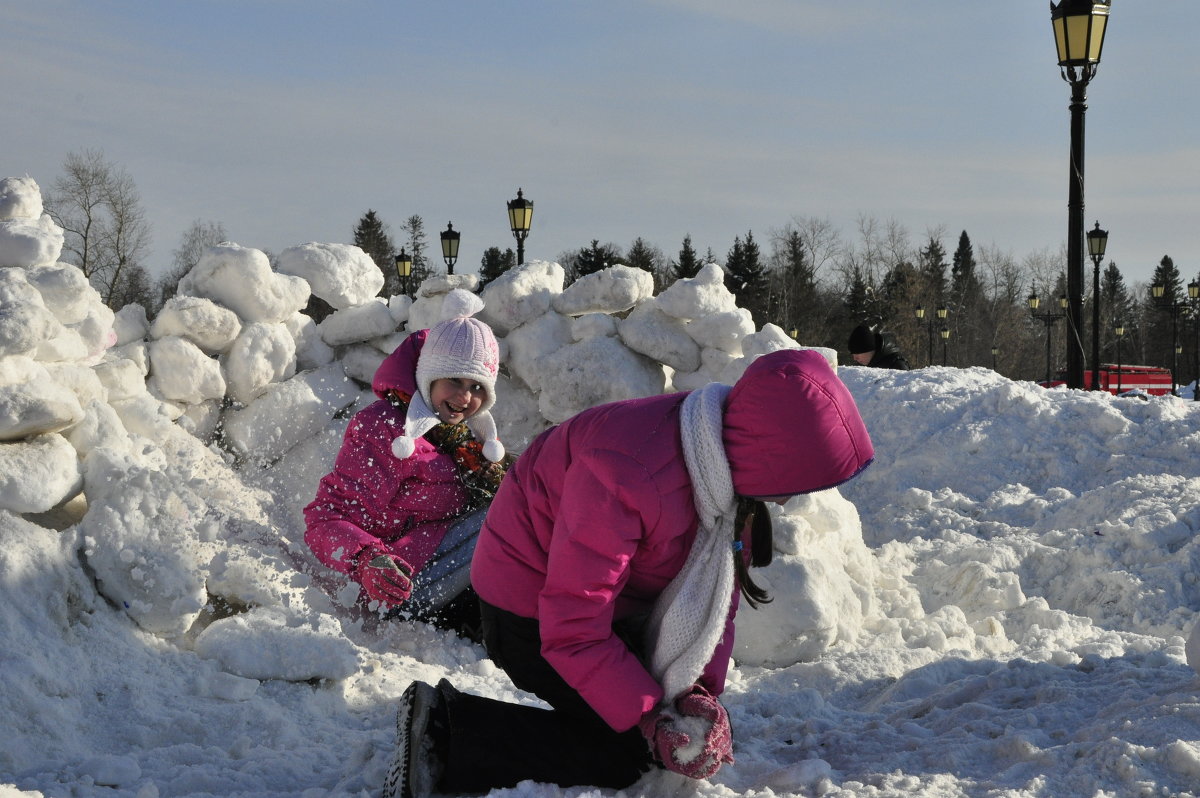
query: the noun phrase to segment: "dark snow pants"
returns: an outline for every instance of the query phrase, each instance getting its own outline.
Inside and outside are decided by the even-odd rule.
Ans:
[[[449,728],[443,775],[438,790],[453,794],[512,787],[525,779],[567,787],[587,785],[617,789],[632,785],[652,764],[648,746],[637,727],[621,733],[615,732],[542,657],[538,623],[481,602],[484,644],[491,659],[507,672],[515,686],[546,701],[553,709],[514,704],[460,692],[444,690]]]

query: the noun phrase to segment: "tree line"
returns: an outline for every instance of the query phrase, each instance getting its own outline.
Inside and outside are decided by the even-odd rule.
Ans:
[[[1082,330],[1075,332],[1057,314],[1059,297],[1065,295],[1066,246],[1032,253],[1019,260],[996,246],[976,248],[964,229],[951,255],[944,246],[951,237],[943,227],[928,229],[917,242],[900,223],[861,216],[849,237],[823,218],[795,216],[760,240],[751,229],[736,238],[725,252],[698,252],[689,233],[671,255],[641,236],[626,247],[598,240],[556,256],[570,282],[618,263],[652,273],[657,294],[677,279],[692,277],[708,262],[722,265],[727,287],[759,326],[773,322],[804,344],[836,349],[847,363],[846,341],[852,328],[867,323],[891,338],[912,365],[986,366],[1014,379],[1039,380],[1064,368],[1068,341],[1082,350],[1087,368],[1091,368],[1093,301],[1091,281],[1086,281]],[[63,260],[79,267],[114,311],[136,301],[154,316],[206,249],[228,238],[221,222],[197,220],[183,233],[169,269],[159,280],[151,279],[145,263],[151,231],[132,177],[95,150],[69,154],[43,204],[65,233]],[[1103,269],[1100,288],[1100,361],[1176,367],[1176,382],[1195,381],[1200,364],[1200,328],[1182,276],[1170,256],[1163,256],[1150,283],[1163,286],[1162,297],[1154,298],[1150,285],[1128,285],[1114,260]],[[383,297],[415,289],[426,277],[444,270],[439,255],[431,258],[422,216],[412,214],[401,224],[398,248],[388,225],[369,208],[350,230],[350,241],[368,254],[384,274]],[[511,247],[490,246],[484,252],[477,271],[484,285],[518,264]],[[412,260],[412,271],[405,286],[395,271],[395,256],[401,247]],[[1039,318],[1029,311],[1030,294],[1040,297]],[[308,312],[319,318],[331,310],[318,302]]]

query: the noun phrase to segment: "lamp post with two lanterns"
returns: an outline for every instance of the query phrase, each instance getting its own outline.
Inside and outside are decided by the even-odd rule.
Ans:
[[[1070,388],[1083,388],[1083,354],[1080,336],[1082,327],[1084,208],[1084,115],[1086,108],[1086,88],[1098,68],[1105,36],[1111,0],[1061,0],[1050,7],[1061,77],[1072,86],[1071,112],[1071,140],[1069,170],[1069,218],[1067,248],[1067,288],[1068,304],[1066,310],[1068,321],[1067,350],[1067,383]]]
[[[1185,301],[1175,301],[1174,296],[1167,297],[1165,283],[1156,283],[1151,286],[1151,293],[1154,306],[1158,309],[1170,314],[1171,318],[1172,346],[1172,364],[1171,369],[1172,395],[1178,395],[1177,388],[1178,358],[1182,348],[1178,341],[1178,318],[1181,312],[1189,307],[1189,303]],[[1190,295],[1192,291],[1192,284],[1188,285]],[[1196,290],[1200,294],[1200,284]]]
[[[933,336],[935,321],[932,317],[926,319],[926,310],[923,305],[918,305],[915,309],[915,315],[918,321],[923,321],[927,324],[928,344],[927,365],[933,365]],[[948,310],[944,305],[940,305],[935,309],[936,321],[942,323],[942,329],[946,329],[945,325],[945,321],[948,315]]]
[[[1066,295],[1061,295],[1058,301],[1060,312],[1047,311],[1039,313],[1040,299],[1034,291],[1029,296],[1027,301],[1032,317],[1041,320],[1046,326],[1046,371],[1045,382],[1049,383],[1051,379],[1051,329],[1058,320],[1067,316],[1069,303]]]

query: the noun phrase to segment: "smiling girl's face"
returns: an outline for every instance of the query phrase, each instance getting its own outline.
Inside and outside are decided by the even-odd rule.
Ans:
[[[470,378],[441,378],[433,381],[430,390],[430,397],[432,408],[442,422],[452,424],[461,423],[479,411],[486,395],[486,390],[482,384]]]

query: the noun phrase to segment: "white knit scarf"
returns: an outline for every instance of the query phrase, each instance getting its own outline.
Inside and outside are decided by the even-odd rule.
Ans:
[[[685,461],[693,485],[694,501],[701,521],[693,546],[679,574],[670,582],[655,604],[647,629],[647,645],[651,653],[650,670],[664,690],[664,703],[669,707],[677,696],[688,691],[701,675],[723,635],[734,586],[734,556],[731,548],[736,499],[722,438],[724,401],[731,388],[717,382],[690,393],[683,402],[680,422]]]

